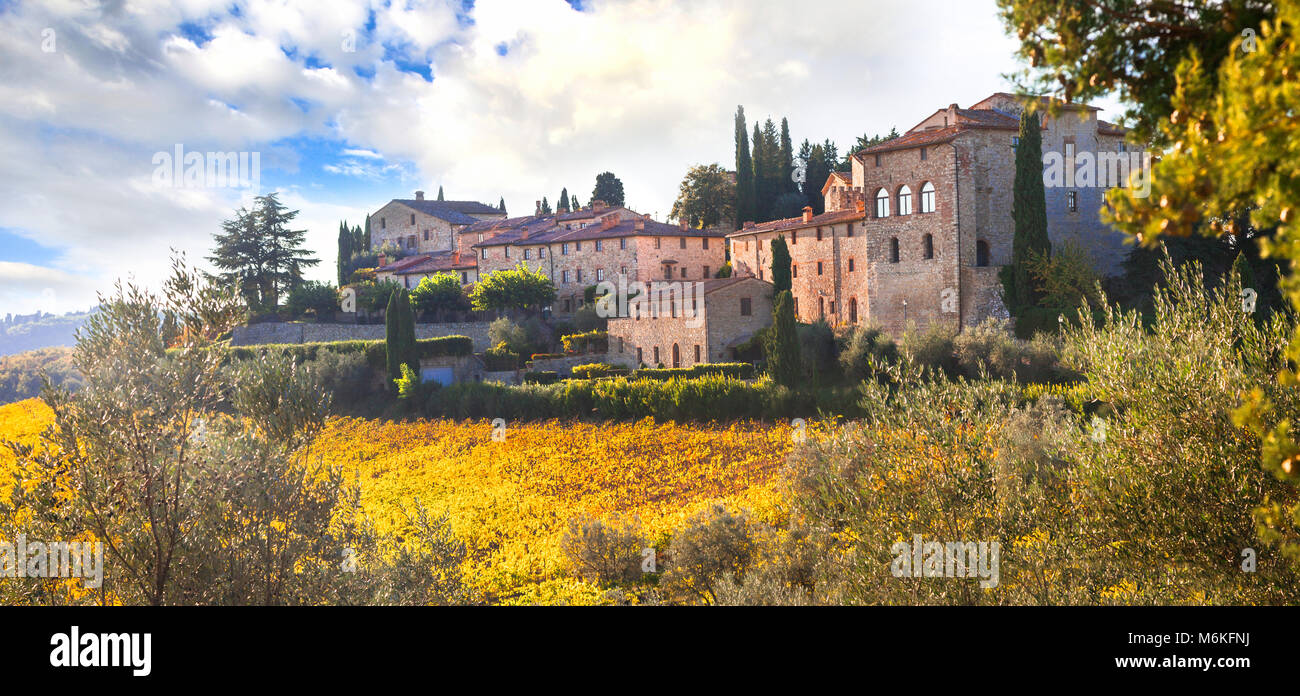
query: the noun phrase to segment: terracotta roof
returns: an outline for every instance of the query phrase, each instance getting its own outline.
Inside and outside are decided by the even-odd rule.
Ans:
[[[744,281],[753,281],[761,283],[770,287],[773,283],[751,276],[747,275],[745,276],[733,276],[725,278],[718,278],[702,281],[702,294],[706,295]]]
[[[961,133],[971,128],[971,126],[962,124],[921,131],[911,131],[897,138],[858,151],[853,155],[859,157],[864,155],[925,146],[949,142],[954,139]]]
[[[835,171],[831,172],[821,190],[824,197],[829,189],[838,182],[852,186],[851,173],[847,172]]]
[[[1103,134],[1114,135],[1127,135],[1128,129],[1118,125],[1099,119],[1098,120],[1098,132]]]
[[[391,264],[378,268],[376,272],[392,273],[396,275],[409,275],[430,274],[445,271],[468,269],[476,267],[476,261],[472,255],[462,255],[458,252],[452,251],[443,251],[425,254],[419,254],[401,259]]]
[[[595,223],[582,228],[566,229],[558,223],[555,216],[545,216],[529,218],[523,222],[498,229],[496,235],[471,246],[479,247],[544,244],[638,236],[683,237],[726,237],[726,231],[721,229],[683,229],[679,226],[645,219],[638,215],[634,217],[623,217],[618,224],[608,227],[600,223]],[[644,220],[644,226],[639,230],[636,224]]]
[[[1019,123],[1018,119],[1002,112],[990,109],[957,109],[958,125],[965,124],[979,127],[1002,128],[1008,128],[1019,129]]]
[[[759,233],[801,229],[841,223],[865,218],[866,214],[855,209],[849,209],[827,213],[811,217],[811,222],[804,222],[802,217],[777,220],[758,224],[727,234],[728,238],[743,236]]]

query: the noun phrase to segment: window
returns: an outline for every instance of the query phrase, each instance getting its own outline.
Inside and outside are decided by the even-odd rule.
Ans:
[[[923,259],[934,259],[934,251],[933,238],[931,234],[926,234],[923,238]]]
[[[487,249],[483,247],[480,251],[481,258],[483,259],[487,259]]]
[[[846,226],[846,237],[853,238],[853,223],[848,223]]]
[[[875,216],[878,218],[884,218],[889,216],[889,195],[886,189],[882,188],[876,193],[875,200]]]
[[[663,275],[665,280],[672,280],[672,268],[669,264],[664,266],[664,271]]]
[[[409,248],[414,249],[417,247],[417,242],[416,235],[408,235],[408,242]]]
[[[575,252],[580,252],[582,248],[581,241],[577,241],[576,243],[575,241]]]
[[[935,212],[935,188],[932,182],[925,182],[921,188],[920,201],[920,213],[931,213]]]
[[[752,309],[751,298],[745,297],[740,299],[740,316],[752,316]]]
[[[638,346],[637,351],[637,360],[638,364],[644,364],[642,348]]]
[[[546,247],[539,247],[538,250],[538,257],[541,258],[545,258],[546,256],[546,251],[547,251]]]
[[[583,270],[579,268],[575,272],[575,278],[577,283],[583,282]]]
[[[890,238],[890,263],[900,263],[900,248],[899,241],[897,237]]]
[[[522,257],[526,260],[531,259],[531,249],[526,248],[524,251],[524,257]]]
[[[569,255],[569,247],[568,243],[562,243],[561,247],[561,251],[562,255]]]
[[[410,216],[410,223],[411,225],[415,225],[415,215],[413,212]]]
[[[623,354],[624,350],[624,339],[621,335],[618,339],[618,352]]]
[[[562,284],[567,284],[569,281],[569,273],[566,269],[561,272],[561,280]]]
[[[1077,192],[1073,191],[1069,191],[1067,194],[1067,207],[1070,212],[1077,212],[1078,209]]]
[[[661,238],[656,237],[655,240],[655,249],[657,250],[661,248]]]
[[[386,229],[386,218],[381,218],[380,223],[381,221],[381,229]]]
[[[847,268],[848,272],[852,273],[855,269],[855,264],[854,260],[851,256],[849,259],[848,257]]]
[[[927,160],[927,148],[921,148],[920,151],[920,159],[923,161]]]
[[[989,244],[984,240],[978,240],[976,246],[976,266],[985,267],[990,265],[990,251]]]
[[[856,298],[850,298],[849,305],[849,323],[857,323],[857,305]]]
[[[423,240],[425,241],[429,241],[430,234],[429,230],[424,230],[423,233]]]
[[[657,366],[660,362],[659,347],[655,346],[653,350],[654,361]]]
[[[793,244],[797,244],[797,230],[793,230],[791,233],[791,243]]]
[[[679,237],[679,248],[682,249],[686,249],[686,239],[685,237],[681,237],[680,239]]]
[[[684,266],[680,268],[681,274],[681,278],[685,279],[687,276],[687,268]]]
[[[797,264],[791,264],[791,270],[792,278],[798,278],[798,269]]]
[[[1012,139],[1012,145],[1013,149],[1018,148],[1019,143],[1020,139],[1018,136],[1013,136]]]
[[[468,279],[467,272],[463,271],[461,273],[461,280],[462,284],[466,284],[468,283]]]
[[[836,316],[836,305],[834,300],[829,301],[829,311],[832,316]]]
[[[881,165],[881,155],[877,153],[874,157],[874,166],[876,167],[880,167]]]
[[[701,362],[701,346],[697,344],[694,347],[694,361],[697,363]]]
[[[707,250],[709,247],[709,240],[707,237],[703,237],[701,241],[702,241],[702,249]]]
[[[603,240],[596,240],[595,243],[595,251],[599,252],[602,251],[603,246],[602,241]]]
[[[672,347],[672,368],[681,368],[681,359],[679,345],[674,343]]]
[[[818,299],[819,303],[818,314],[819,318],[824,319],[825,317],[825,298],[819,297]]]
[[[765,280],[764,273],[764,269],[760,267],[759,272],[759,276],[758,276],[760,280]]]
[[[822,241],[823,237],[822,227],[818,227],[817,229],[816,227],[816,237],[817,241]]]
[[[563,312],[571,312],[571,299],[565,299],[563,306]]]
[[[620,238],[619,241],[619,245],[620,250],[625,250],[626,248],[626,242],[627,242],[626,238]]]
[[[596,269],[596,279],[598,282],[604,280],[604,274],[603,269]]]
[[[818,260],[817,265],[817,274],[819,275],[823,275],[823,262]]]
[[[702,276],[705,280],[710,278],[710,266],[704,266]]]
[[[504,254],[505,258],[509,258],[510,256],[510,247],[505,245],[504,250]]]
[[[908,215],[912,213],[912,193],[910,187],[904,185],[899,189],[898,196],[898,215]]]

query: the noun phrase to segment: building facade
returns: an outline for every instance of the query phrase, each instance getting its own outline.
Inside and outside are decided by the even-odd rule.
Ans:
[[[473,201],[430,201],[425,199],[423,191],[415,191],[415,199],[394,199],[370,216],[371,249],[379,249],[391,243],[407,255],[423,253],[451,251],[456,248],[458,233],[466,227],[482,221],[504,220],[507,215],[496,207]]]
[[[901,136],[853,154],[850,172],[831,174],[823,188],[826,212],[817,216],[807,207],[802,217],[745,226],[727,238],[737,270],[761,278],[770,273],[772,240],[784,236],[792,258],[792,291],[800,321],[825,320],[835,326],[871,322],[895,334],[913,323],[920,328],[937,322],[957,328],[975,325],[990,317],[1006,318],[997,270],[1010,262],[1014,232],[1012,206],[1021,103],[1014,95],[996,94],[964,110],[955,104],[935,112]],[[1055,247],[1068,242],[1085,248],[1099,274],[1117,273],[1125,251],[1123,235],[1101,223],[1100,212],[1106,182],[1090,182],[1088,186],[1046,187],[1049,235]],[[1095,107],[1067,105],[1043,122],[1043,153],[1060,152],[1066,169],[1072,170],[1086,158],[1081,153],[1128,152],[1123,129],[1098,119]]]
[[[698,364],[734,361],[734,349],[772,323],[772,284],[750,276],[738,277],[733,277],[678,284],[678,289],[686,285],[687,291],[630,302],[629,316],[609,319],[607,362],[635,367],[641,366],[690,367]]]

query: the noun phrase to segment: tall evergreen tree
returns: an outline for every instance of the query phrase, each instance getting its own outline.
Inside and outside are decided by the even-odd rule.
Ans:
[[[499,204],[499,209],[503,214],[507,213],[506,206],[504,199],[505,198],[501,196]]]
[[[1027,111],[1021,113],[1019,139],[1015,154],[1015,173],[1013,194],[1013,209],[1014,233],[1011,264],[1000,271],[1006,307],[1013,316],[1020,317],[1026,309],[1036,306],[1041,294],[1031,281],[1028,264],[1031,253],[1049,257],[1051,248],[1047,227],[1041,144],[1041,128],[1038,114]]]
[[[736,153],[735,172],[736,186],[735,225],[738,230],[747,221],[757,221],[755,210],[755,194],[753,164],[750,148],[746,121],[743,106],[738,106],[735,118],[735,145]]]
[[[338,287],[342,287],[346,282],[347,268],[354,252],[355,237],[352,230],[348,228],[346,221],[342,221],[339,226],[337,244],[336,273]]]
[[[553,213],[553,211],[546,197],[544,196],[541,203],[540,213],[543,215],[549,215]]]
[[[391,294],[385,310],[385,333],[386,365],[389,390],[396,390],[395,380],[401,377],[400,367],[403,361],[402,336],[401,320],[399,307],[400,303],[400,289],[395,289]]]
[[[773,323],[769,333],[765,347],[769,373],[775,382],[789,388],[796,388],[801,380],[801,370],[800,347],[793,307],[792,293],[787,290],[776,294],[773,315]]]
[[[791,256],[786,242],[782,234],[771,242],[771,252],[772,256],[770,269],[774,292],[790,291],[792,286]]]
[[[306,230],[290,230],[288,226],[299,212],[290,211],[278,201],[275,193],[256,197],[254,210],[240,208],[235,219],[222,222],[223,232],[214,235],[216,246],[208,259],[220,272],[219,277],[225,282],[237,287],[252,308],[275,312],[280,298],[302,282],[302,270],[319,263],[304,246]]]
[[[372,249],[371,225],[370,220],[370,216],[368,213],[365,220],[364,235],[362,242],[358,248],[368,252]]]
[[[787,118],[783,117],[781,121],[780,134],[780,158],[782,182],[781,193],[788,193],[798,192],[798,185],[794,180],[793,174],[794,168],[794,156],[792,142]]]
[[[570,195],[570,210],[577,211],[582,209],[576,194]]]
[[[443,187],[440,185],[438,190],[437,199],[439,201],[444,201],[444,194]]]
[[[821,144],[811,146],[805,173],[806,177],[803,186],[803,191],[807,206],[812,206],[814,214],[822,214],[824,210],[824,199],[821,192],[824,185],[831,172],[823,147]]]
[[[569,196],[566,188],[562,188],[562,192],[556,207],[556,212],[563,213],[571,212]]]

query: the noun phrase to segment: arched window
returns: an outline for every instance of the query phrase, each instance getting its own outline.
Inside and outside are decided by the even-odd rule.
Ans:
[[[856,298],[850,298],[849,305],[849,323],[857,323],[857,305]]]
[[[933,238],[931,234],[926,234],[923,238],[923,257],[926,259],[934,259],[934,249]]]
[[[920,213],[931,213],[935,212],[935,188],[932,182],[925,182],[921,188],[920,199]]]
[[[672,368],[681,368],[681,359],[679,345],[674,343],[672,347]]]
[[[898,215],[910,215],[912,212],[912,193],[910,187],[903,185],[899,190],[897,195],[898,203],[897,207]]]
[[[897,237],[890,238],[890,263],[899,263],[900,259],[900,248],[899,241]]]
[[[984,240],[977,240],[976,249],[976,266],[984,267],[990,265],[990,251],[989,244]]]
[[[876,206],[876,217],[881,218],[888,217],[890,213],[889,210],[889,194],[886,189],[882,188],[878,190],[875,198]]]

